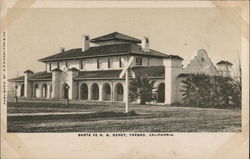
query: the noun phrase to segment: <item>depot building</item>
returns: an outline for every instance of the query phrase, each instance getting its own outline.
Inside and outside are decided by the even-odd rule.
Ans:
[[[45,58],[39,59],[47,68],[41,72],[34,72],[30,70],[23,71],[25,75],[8,80],[16,86],[15,95],[21,98],[28,98],[56,99],[54,100],[66,99],[83,101],[94,101],[123,102],[125,99],[125,77],[118,77],[124,68],[124,64],[121,59],[127,61],[132,57],[134,59],[130,66],[129,75],[130,80],[137,77],[146,77],[155,81],[154,92],[157,98],[155,102],[165,104],[182,103],[182,94],[180,91],[182,85],[181,81],[191,73],[204,73],[210,75],[220,75],[225,76],[229,74],[232,64],[227,61],[221,61],[214,65],[211,61],[206,51],[202,49],[198,50],[196,55],[185,68],[182,64],[183,58],[177,55],[171,55],[154,50],[150,48],[150,38],[145,38],[141,40],[121,33],[116,32],[91,39],[86,35],[82,35],[82,47],[68,50],[61,49],[60,52]]]

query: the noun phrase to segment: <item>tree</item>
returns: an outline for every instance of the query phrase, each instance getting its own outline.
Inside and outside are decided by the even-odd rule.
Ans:
[[[186,79],[182,81],[184,85],[182,90],[181,90],[183,97],[184,104],[190,104],[196,106],[218,106],[223,105],[227,106],[231,104],[236,104],[234,100],[238,101],[239,90],[235,86],[233,78],[229,77],[215,76],[211,76],[203,74],[190,74]]]
[[[152,81],[146,77],[138,77],[134,79],[133,79],[130,84],[130,92],[129,94],[131,101],[134,101],[139,98],[140,100],[140,104],[143,105],[152,100],[152,95],[153,97],[152,91],[154,88],[153,86],[155,82],[156,81]]]
[[[233,87],[234,89],[232,97],[232,102],[236,105],[242,106],[241,105],[241,100],[242,96],[241,98],[242,92],[242,73],[241,62],[238,54],[238,63],[236,67],[236,72],[233,71],[233,78],[232,76],[233,81],[233,85],[235,87]]]

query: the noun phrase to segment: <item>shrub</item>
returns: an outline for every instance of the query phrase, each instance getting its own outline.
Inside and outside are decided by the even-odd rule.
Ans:
[[[240,94],[241,94],[241,90],[240,90],[236,87],[233,79],[229,77],[213,76],[211,76],[203,74],[190,74],[186,79],[182,81],[184,85],[182,90],[181,90],[183,97],[184,104],[190,104],[196,106],[217,106],[234,104],[236,105],[241,103]]]

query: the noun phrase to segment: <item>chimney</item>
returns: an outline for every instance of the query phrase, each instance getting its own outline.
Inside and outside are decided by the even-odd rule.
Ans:
[[[144,39],[142,41],[142,50],[145,52],[150,52],[149,42],[149,38],[148,37],[144,37]]]
[[[65,51],[65,48],[64,47],[60,47],[60,51],[63,52]]]
[[[89,46],[90,40],[88,35],[82,35],[82,52],[83,52],[89,49]]]

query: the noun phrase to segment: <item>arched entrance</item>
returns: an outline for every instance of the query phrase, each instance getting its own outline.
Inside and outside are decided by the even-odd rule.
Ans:
[[[107,83],[106,82],[103,86],[103,100],[107,101],[111,100],[111,88],[109,84]]]
[[[90,99],[94,100],[98,100],[99,98],[99,88],[97,84],[95,84],[97,83],[93,84],[91,88],[92,96],[91,95],[92,98]]]
[[[34,86],[34,90],[33,93],[34,91],[33,97],[37,98],[38,90],[38,84],[37,82]]]
[[[41,94],[42,96],[40,97],[45,98],[47,97],[47,84],[44,83],[42,86],[42,90]]]
[[[68,84],[65,83],[63,86],[63,99],[68,99],[69,97],[69,88]]]
[[[115,93],[114,91],[115,95],[114,93],[115,97],[115,101],[123,101],[123,97],[124,93],[123,85],[120,83],[119,83],[115,85]]]
[[[20,97],[23,97],[24,95],[24,84],[22,84],[21,87],[20,93]]]
[[[89,99],[88,98],[88,88],[87,84],[83,83],[80,87],[80,99],[85,100]]]
[[[158,86],[158,102],[163,103],[165,102],[165,85],[166,84],[162,83]]]

